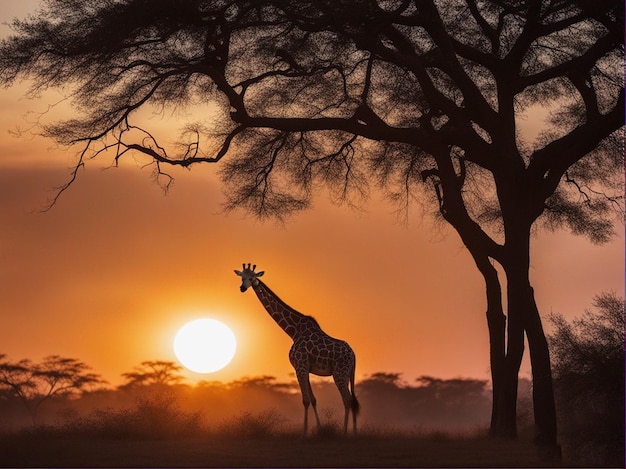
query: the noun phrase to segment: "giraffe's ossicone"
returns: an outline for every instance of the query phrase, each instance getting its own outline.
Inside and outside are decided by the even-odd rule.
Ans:
[[[256,265],[244,264],[241,271],[235,270],[236,274],[242,278],[241,292],[245,292],[248,288],[252,287],[265,309],[276,322],[294,341],[289,354],[289,359],[295,371],[301,391],[304,407],[304,433],[306,437],[308,425],[308,407],[312,406],[319,431],[320,422],[316,407],[316,400],[313,394],[309,378],[310,373],[321,376],[332,376],[341,395],[345,407],[344,432],[346,434],[350,412],[353,418],[353,431],[356,435],[356,419],[359,408],[359,404],[354,392],[356,358],[354,352],[347,342],[332,337],[325,333],[314,318],[300,313],[286,304],[264,283],[259,279],[265,271],[255,272]]]

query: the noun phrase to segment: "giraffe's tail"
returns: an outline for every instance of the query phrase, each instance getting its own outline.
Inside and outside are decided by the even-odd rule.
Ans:
[[[350,402],[352,413],[356,416],[359,412],[360,408],[360,404],[356,397],[354,387],[355,389],[355,370],[353,369],[350,381],[351,403]]]
[[[351,400],[351,409],[354,415],[358,415],[360,408],[360,404],[357,399],[353,392]]]

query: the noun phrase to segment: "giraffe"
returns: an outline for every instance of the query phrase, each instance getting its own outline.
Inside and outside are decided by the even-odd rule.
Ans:
[[[294,368],[301,392],[304,409],[304,437],[307,435],[309,405],[312,406],[319,432],[320,422],[316,407],[316,399],[313,394],[309,378],[310,373],[320,376],[332,376],[342,398],[345,409],[344,426],[344,435],[347,431],[350,410],[352,414],[353,432],[356,435],[357,427],[356,420],[359,409],[359,403],[354,392],[355,367],[356,361],[352,348],[344,341],[331,337],[324,333],[314,318],[300,313],[286,304],[264,283],[259,279],[265,272],[255,272],[256,266],[243,265],[243,271],[233,270],[243,280],[239,290],[243,293],[251,286],[264,307],[277,324],[292,338],[293,344],[289,353],[290,362]]]

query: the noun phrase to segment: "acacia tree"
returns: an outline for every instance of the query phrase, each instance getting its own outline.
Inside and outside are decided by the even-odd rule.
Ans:
[[[517,377],[527,335],[532,363],[535,419],[540,443],[556,448],[556,422],[548,347],[529,278],[529,246],[533,226],[567,227],[600,243],[611,234],[611,208],[622,210],[621,191],[622,158],[617,141],[623,122],[623,4],[615,0],[168,0],[46,0],[37,15],[12,24],[15,34],[0,44],[0,82],[9,85],[19,79],[31,79],[35,92],[54,86],[67,89],[79,117],[42,127],[41,133],[65,145],[78,145],[79,157],[69,185],[88,158],[108,155],[115,163],[130,153],[146,155],[164,186],[171,182],[164,167],[217,163],[227,189],[227,208],[244,208],[261,217],[280,217],[308,207],[319,186],[327,186],[336,202],[356,202],[367,195],[368,183],[379,183],[402,208],[417,196],[432,200],[438,216],[455,227],[485,280],[493,390],[492,435],[515,436]],[[184,126],[178,143],[167,149],[149,129],[141,126],[140,110],[154,106],[159,110],[204,104],[211,107],[197,123]],[[535,104],[548,107],[553,113],[538,141],[528,142],[518,131],[518,123]],[[496,267],[505,272],[505,288]]]
[[[37,423],[38,412],[42,404],[53,397],[78,393],[90,386],[105,383],[100,376],[89,371],[90,367],[76,359],[61,357],[57,355],[46,356],[40,363],[34,363],[30,360],[24,359],[17,362],[8,361],[4,355],[0,355],[0,388],[4,388],[9,394],[18,398],[26,407],[32,419],[33,424]]]
[[[126,380],[125,386],[131,387],[140,386],[149,386],[153,385],[162,386],[168,386],[180,383],[184,378],[179,374],[183,367],[171,361],[155,360],[157,361],[143,361],[140,365],[135,367],[133,371],[121,374]]]

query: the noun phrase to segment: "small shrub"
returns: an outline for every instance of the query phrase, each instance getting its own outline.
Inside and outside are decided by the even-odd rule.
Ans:
[[[176,407],[171,407],[164,409],[142,406],[135,409],[96,409],[87,416],[73,421],[63,426],[64,432],[115,439],[138,438],[147,438],[156,439],[196,435],[202,431],[200,413],[186,413],[181,411]]]
[[[335,439],[343,436],[343,429],[340,429],[337,424],[333,422],[327,421],[328,422],[321,423],[315,435],[320,439],[329,440]]]
[[[234,437],[255,438],[271,436],[276,434],[280,426],[285,420],[276,410],[272,409],[260,413],[254,414],[250,412],[246,412],[224,423],[219,427],[218,432],[223,435]]]
[[[135,417],[131,411],[127,409],[116,410],[107,408],[105,409],[95,409],[86,416],[75,419],[63,425],[60,430],[68,434],[78,434],[91,437],[95,436],[116,439],[123,439],[132,436],[133,430],[136,426]]]

